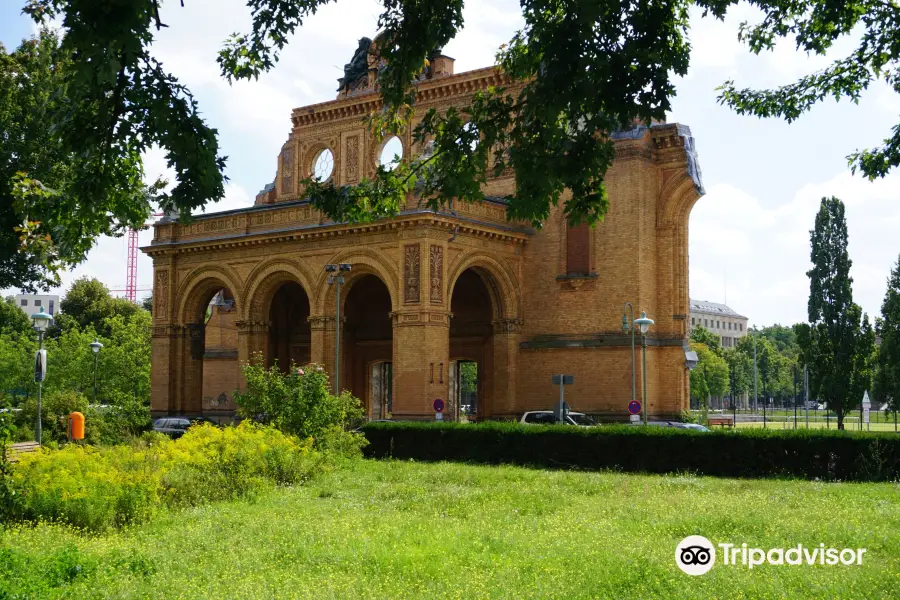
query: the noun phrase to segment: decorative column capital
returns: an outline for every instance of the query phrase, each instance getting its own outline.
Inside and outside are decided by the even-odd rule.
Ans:
[[[518,318],[500,318],[492,321],[493,331],[496,334],[511,333],[520,333],[525,320]]]
[[[268,333],[272,324],[267,321],[258,321],[240,320],[235,323],[238,331],[238,335],[247,335]]]
[[[156,325],[152,327],[152,338],[178,338],[186,336],[188,330],[187,326],[179,324],[170,324],[168,325]]]
[[[307,317],[307,321],[309,322],[311,330],[334,330],[336,319],[334,315],[312,315]],[[341,316],[341,322],[342,324],[346,323],[346,316]]]

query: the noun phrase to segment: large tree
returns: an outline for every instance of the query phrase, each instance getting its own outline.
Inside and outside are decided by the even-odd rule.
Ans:
[[[704,343],[691,342],[690,347],[698,354],[698,363],[690,374],[690,394],[700,401],[702,410],[706,411],[708,407],[708,400],[710,396],[722,397],[728,390],[729,370],[726,360],[711,350]]]
[[[881,400],[887,402],[891,410],[895,412],[900,411],[900,257],[893,268],[887,282],[887,289],[881,309],[881,318],[878,322],[877,328],[881,341],[878,353],[876,380],[877,397]]]
[[[13,297],[8,297],[4,299],[0,297],[0,334],[28,334],[32,330],[31,322],[28,316],[17,306]]]
[[[710,351],[721,355],[722,351],[720,337],[703,326],[698,325],[691,328],[690,340],[696,343],[705,345]]]
[[[570,222],[596,222],[604,217],[608,202],[603,180],[614,155],[610,131],[665,117],[675,92],[673,77],[686,75],[689,65],[688,9],[696,3],[705,17],[722,19],[737,0],[690,0],[615,2],[572,0],[522,1],[525,25],[498,54],[498,67],[525,86],[514,94],[500,87],[477,94],[471,108],[428,113],[415,130],[415,139],[433,141],[435,152],[395,170],[379,169],[375,178],[347,188],[309,181],[308,194],[314,204],[338,220],[364,220],[395,215],[407,193],[415,191],[425,204],[438,209],[452,199],[481,200],[481,184],[490,173],[509,169],[516,174],[516,190],[508,198],[508,216],[541,225],[554,205],[562,203]],[[84,158],[73,185],[80,190],[79,219],[108,215],[104,202],[123,184],[124,172],[106,168],[116,158],[141,152],[156,143],[163,148],[178,180],[172,193],[161,197],[162,205],[186,213],[222,196],[224,158],[219,156],[215,131],[203,123],[191,93],[164,69],[151,50],[156,31],[167,25],[160,20],[161,0],[29,0],[24,10],[40,23],[59,18],[64,26],[63,50],[76,58],[61,71],[68,101],[45,120],[63,149]],[[900,27],[900,8],[883,0],[750,0],[763,14],[757,25],[743,25],[738,35],[754,54],[771,48],[778,38],[795,40],[798,51],[823,54],[843,35],[861,32],[858,48],[826,69],[774,90],[739,89],[730,81],[722,86],[719,99],[741,113],[795,119],[826,96],[856,100],[871,82],[881,77],[899,89],[897,32]],[[451,40],[463,25],[463,0],[384,0],[377,51],[384,63],[377,82],[387,109],[370,123],[379,134],[405,126],[415,84],[433,52]],[[229,80],[254,78],[274,67],[289,38],[319,7],[335,0],[247,0],[252,20],[249,33],[231,36],[217,58],[223,75]],[[900,161],[900,125],[879,149],[856,152],[849,159],[867,177],[882,176]],[[134,221],[135,207],[129,200],[108,211],[121,221]],[[97,232],[87,228],[87,239]]]
[[[110,327],[106,319],[119,315],[127,319],[137,313],[142,311],[142,307],[124,298],[113,297],[104,284],[95,278],[82,277],[75,281],[60,302],[60,313],[55,322],[56,329],[63,331],[75,327],[82,329],[89,327],[105,337],[110,335]]]
[[[729,369],[729,391],[733,398],[751,391],[753,374],[752,355],[748,355],[737,347],[724,349],[723,358],[725,359]]]
[[[75,76],[82,59],[72,49],[62,48],[57,34],[44,30],[36,38],[23,42],[19,48],[9,54],[0,43],[0,288],[15,287],[31,290],[59,283],[58,270],[81,262],[99,235],[121,233],[126,225],[142,225],[149,213],[149,201],[153,192],[144,186],[140,152],[126,140],[113,140],[112,131],[122,132],[129,127],[112,114],[103,114],[101,105],[83,96],[79,86],[96,84],[96,74]],[[89,152],[74,139],[105,123],[105,140],[90,140],[98,145],[94,152]]]
[[[803,361],[809,367],[810,392],[812,397],[824,400],[828,408],[836,414],[839,429],[843,429],[845,414],[860,404],[863,390],[865,362],[861,357],[870,352],[872,343],[871,329],[859,306],[853,302],[850,272],[851,262],[847,251],[848,235],[843,202],[834,197],[822,199],[811,235],[811,260],[813,267],[807,274],[810,280],[810,294],[808,304],[808,326],[799,329]]]

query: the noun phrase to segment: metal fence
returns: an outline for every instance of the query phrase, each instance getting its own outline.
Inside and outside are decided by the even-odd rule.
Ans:
[[[705,412],[714,425],[726,424],[741,427],[755,427],[785,429],[816,428],[837,429],[837,418],[833,411],[816,408],[808,408],[801,406],[787,408],[783,407],[774,408],[770,406],[765,408],[760,405],[758,409],[726,408],[709,409]],[[847,412],[844,417],[844,426],[846,430],[888,432],[900,433],[897,413],[880,410],[870,410],[868,424],[864,419],[862,410],[856,409]],[[691,412],[696,420],[702,421],[703,410],[692,408]]]

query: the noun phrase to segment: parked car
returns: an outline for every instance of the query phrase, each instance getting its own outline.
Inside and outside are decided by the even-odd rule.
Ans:
[[[191,425],[204,423],[217,424],[216,422],[204,417],[163,417],[155,421],[153,427],[153,431],[165,434],[175,439],[177,439],[184,435]]]
[[[556,424],[556,419],[553,411],[530,411],[523,414],[519,423],[528,424]],[[579,426],[594,426],[596,423],[589,417],[583,413],[569,411],[564,424]]]
[[[677,428],[695,430],[693,431],[709,432],[710,429],[702,425],[694,423],[688,423],[676,421],[650,421],[646,424],[649,426]],[[642,425],[639,421],[636,425]]]

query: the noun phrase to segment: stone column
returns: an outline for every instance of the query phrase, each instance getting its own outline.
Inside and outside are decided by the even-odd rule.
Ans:
[[[493,381],[491,413],[484,416],[510,416],[515,415],[516,395],[517,359],[520,340],[520,334],[523,321],[517,318],[502,318],[493,320],[492,359],[491,371]]]
[[[178,411],[178,406],[180,391],[178,384],[181,378],[182,365],[181,360],[181,352],[182,332],[179,328],[169,325],[158,325],[153,327],[151,343],[151,413],[152,417],[163,416]]]
[[[328,391],[332,392],[335,360],[335,326],[336,320],[334,314],[329,315],[312,315],[308,317],[311,331],[310,352],[310,362],[321,365],[332,380]],[[341,380],[345,380],[344,361],[342,360]],[[347,321],[342,316],[342,325]],[[342,349],[342,356],[346,350]]]
[[[448,405],[450,380],[449,373],[449,311],[405,311],[393,313],[393,417],[400,419],[434,419],[433,402],[439,397]]]
[[[183,374],[182,395],[178,412],[185,414],[202,414],[203,372],[203,357],[205,350],[205,326],[201,324],[187,324],[184,329],[185,333],[182,337],[181,352],[182,356]]]
[[[272,324],[268,322],[246,321],[241,320],[236,322],[238,337],[238,368],[241,369],[238,377],[239,389],[242,391],[246,389],[246,382],[243,372],[243,366],[249,363],[257,353],[262,354],[264,358],[267,350],[269,332]]]
[[[312,315],[306,318],[310,325],[311,338],[310,341],[310,362],[325,366],[327,358],[326,348],[331,347],[333,356],[334,330],[334,316]]]

